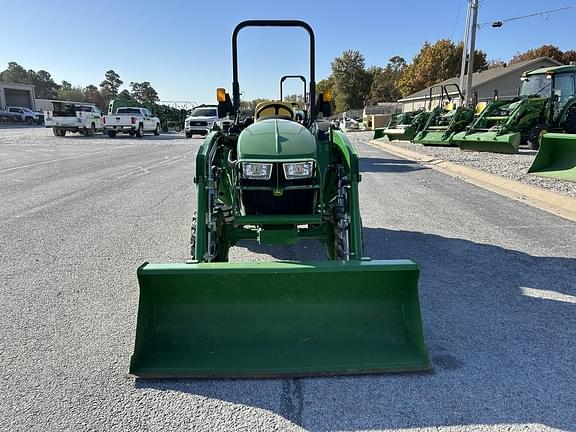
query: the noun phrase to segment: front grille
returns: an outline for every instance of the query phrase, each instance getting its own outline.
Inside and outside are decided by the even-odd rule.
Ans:
[[[190,126],[205,126],[205,127],[209,124],[205,121],[192,121],[188,124],[190,124]]]
[[[313,186],[317,183],[315,178],[295,179],[285,179],[281,162],[273,164],[271,176],[269,180],[240,179],[240,186],[242,190],[242,202],[247,215],[283,215],[314,214],[317,189],[313,188],[293,189],[284,189],[290,187],[299,187]],[[283,190],[283,194],[279,196],[272,195],[275,189]],[[266,188],[268,189],[250,190],[242,189],[244,187],[253,187]]]
[[[304,189],[300,190],[284,190],[282,196],[274,196],[272,190],[244,190],[242,193],[242,201],[247,215],[302,215],[314,213],[315,189]]]

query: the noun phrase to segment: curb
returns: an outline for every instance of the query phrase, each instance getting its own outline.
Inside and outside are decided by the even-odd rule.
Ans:
[[[380,148],[396,156],[417,162],[430,168],[472,184],[551,213],[576,223],[576,199],[556,192],[525,184],[515,180],[508,179],[479,170],[438,159],[376,140],[370,140],[369,144]]]

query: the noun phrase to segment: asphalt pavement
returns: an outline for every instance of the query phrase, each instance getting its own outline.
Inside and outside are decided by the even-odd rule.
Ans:
[[[351,135],[360,153],[363,178],[360,188],[366,254],[374,259],[413,258],[421,264],[420,299],[426,340],[434,369],[430,373],[370,375],[326,378],[243,380],[136,380],[126,376],[134,339],[138,296],[136,269],[142,262],[180,262],[188,258],[190,225],[195,204],[194,163],[202,139],[185,139],[183,134],[164,134],[158,137],[54,137],[49,129],[33,128],[0,128],[0,429],[10,431],[107,431],[258,430],[523,431],[576,430],[576,224],[370,147]],[[233,261],[272,259],[311,259],[324,257],[319,245],[308,243],[293,247],[258,248],[252,245],[234,248]]]

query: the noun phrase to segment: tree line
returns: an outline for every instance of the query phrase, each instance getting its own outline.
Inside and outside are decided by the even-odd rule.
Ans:
[[[331,62],[331,75],[317,83],[318,92],[330,87],[333,92],[333,112],[341,112],[351,109],[360,109],[367,105],[382,102],[394,102],[403,97],[445,80],[459,75],[462,60],[463,44],[454,42],[448,39],[441,39],[433,43],[425,42],[410,64],[402,56],[393,56],[384,67],[376,66],[366,67],[364,57],[358,50],[347,50]],[[488,69],[546,56],[565,64],[576,60],[576,50],[563,51],[552,45],[544,45],[515,55],[507,63],[501,60],[488,60],[485,51],[475,51],[474,64],[474,72]]]
[[[64,80],[58,85],[53,79],[50,73],[44,70],[35,71],[31,69],[27,70],[16,62],[9,62],[7,68],[0,73],[0,81],[34,85],[36,97],[40,99],[51,99],[93,103],[101,109],[106,110],[110,101],[114,99],[133,100],[142,103],[155,103],[160,100],[157,92],[148,81],[140,82],[130,82],[129,89],[119,90],[124,83],[113,69],[105,72],[104,79],[98,86],[91,84],[84,87],[80,86],[75,86]]]
[[[366,67],[364,56],[358,50],[347,50],[331,62],[331,75],[317,83],[317,89],[320,93],[329,87],[333,92],[333,112],[341,112],[351,109],[360,109],[367,105],[382,102],[394,102],[401,98],[437,83],[456,76],[460,73],[463,45],[447,39],[441,39],[433,43],[425,42],[410,64],[402,56],[392,56],[384,67],[378,66]],[[124,83],[113,69],[105,72],[104,79],[99,85],[75,86],[64,80],[58,85],[46,70],[35,71],[31,69],[27,70],[15,62],[9,62],[7,68],[0,73],[0,81],[35,85],[37,98],[66,100],[93,103],[105,111],[111,99],[135,100],[142,103],[154,103],[159,101],[158,94],[148,81],[140,82],[130,82],[129,89],[119,90]],[[565,64],[576,60],[576,50],[563,51],[553,45],[544,45],[515,55],[506,63],[510,64],[546,56]],[[485,51],[475,51],[474,72],[506,65],[503,60],[488,60]],[[243,101],[240,108],[245,111],[250,111],[260,99],[252,101]],[[284,99],[296,102],[302,102],[302,96],[290,95]]]

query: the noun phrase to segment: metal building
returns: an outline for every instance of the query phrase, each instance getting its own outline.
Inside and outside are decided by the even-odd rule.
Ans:
[[[7,106],[11,106],[26,107],[35,110],[35,89],[33,85],[12,83],[4,82],[0,82],[0,108],[4,108]]]

